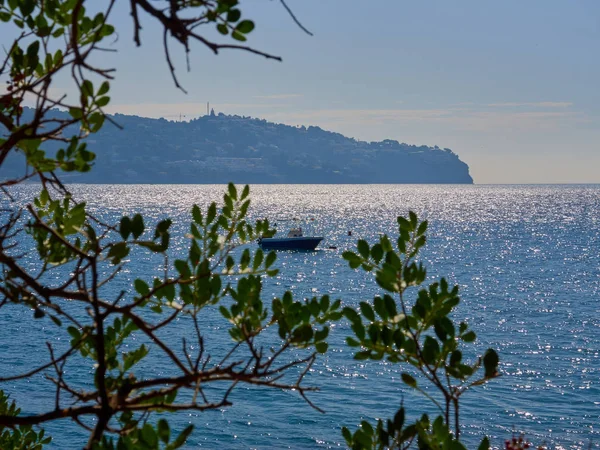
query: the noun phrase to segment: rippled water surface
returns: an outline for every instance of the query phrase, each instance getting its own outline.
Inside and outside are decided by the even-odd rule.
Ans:
[[[502,377],[464,396],[462,411],[465,437],[470,449],[487,432],[497,447],[515,431],[556,448],[599,448],[600,434],[600,230],[600,186],[408,186],[404,185],[252,186],[251,218],[267,217],[285,229],[293,217],[306,219],[326,237],[321,250],[305,253],[279,252],[278,264],[281,270],[277,278],[265,282],[266,296],[280,295],[289,288],[298,297],[329,294],[351,306],[380,292],[370,275],[350,270],[341,258],[342,251],[352,248],[359,237],[374,242],[381,233],[395,234],[396,216],[412,210],[430,221],[428,244],[423,254],[431,278],[444,275],[461,286],[462,300],[455,317],[467,320],[478,333],[478,349],[497,348],[501,359]],[[406,389],[399,379],[399,368],[386,362],[354,362],[344,340],[350,331],[344,323],[331,330],[332,349],[312,370],[307,381],[323,388],[310,398],[327,413],[315,412],[294,393],[241,388],[233,394],[233,408],[171,416],[174,426],[197,425],[187,448],[277,448],[344,447],[339,428],[343,425],[354,427],[360,420],[392,415],[403,397],[410,413],[419,411],[425,402]],[[74,186],[77,195],[86,198],[95,212],[106,220],[140,211],[153,220],[171,215],[175,223],[174,248],[184,248],[191,204],[205,205],[221,199],[225,186],[87,186]],[[13,373],[38,361],[45,350],[43,340],[57,341],[52,327],[31,321],[31,313],[16,309],[0,315],[0,374]],[[52,403],[53,393],[40,376],[27,383],[14,383],[12,393],[26,411],[39,412]],[[49,429],[54,436],[54,448],[81,448],[86,436],[65,420]],[[229,344],[225,331],[227,323],[214,314],[203,323],[208,345],[217,352]],[[139,260],[110,287],[117,293],[135,276],[149,276],[161,267],[154,260]],[[161,374],[167,361],[151,352],[148,369]],[[93,370],[90,366],[70,368],[84,377]],[[175,329],[187,334],[189,323],[180,322]],[[22,187],[17,196],[24,198],[33,187]],[[19,350],[7,342],[22,341]]]

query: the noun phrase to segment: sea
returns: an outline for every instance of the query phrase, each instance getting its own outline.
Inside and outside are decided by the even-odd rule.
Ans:
[[[457,321],[466,321],[478,336],[467,356],[472,360],[488,348],[496,349],[500,357],[500,377],[463,394],[461,408],[461,436],[468,448],[476,448],[483,435],[489,435],[494,448],[503,448],[506,439],[523,434],[532,443],[558,449],[600,448],[600,185],[252,185],[249,220],[267,218],[283,232],[299,223],[307,233],[321,234],[325,239],[315,252],[278,251],[278,276],[264,280],[263,296],[266,304],[289,289],[297,299],[328,295],[353,308],[381,293],[372,274],[349,268],[341,253],[354,249],[359,238],[375,243],[381,234],[397,235],[397,216],[413,211],[429,222],[428,241],[420,257],[428,271],[427,284],[443,277],[460,287],[461,302],[452,316]],[[238,385],[231,395],[232,406],[203,412],[195,411],[166,414],[174,433],[192,423],[196,427],[184,448],[268,449],[345,448],[341,426],[354,430],[361,421],[391,418],[402,403],[409,419],[436,412],[428,400],[402,383],[400,373],[407,368],[385,361],[356,361],[344,340],[353,334],[344,319],[331,327],[329,351],[317,360],[306,376],[305,384],[321,388],[308,396],[324,413],[313,408],[296,392]],[[75,198],[87,200],[89,209],[100,219],[113,223],[125,214],[143,213],[148,226],[168,216],[173,219],[172,258],[185,255],[193,203],[204,209],[213,201],[221,203],[226,185],[70,185]],[[59,350],[69,339],[47,319],[34,319],[30,309],[9,305],[0,310],[0,377],[18,373],[48,360],[47,341]],[[28,380],[0,384],[26,413],[40,413],[54,408],[55,390],[42,373]],[[102,291],[107,298],[116,298],[122,290],[131,298],[133,279],[159,277],[164,269],[163,261],[142,253],[131,257],[124,271]],[[211,306],[201,320],[206,352],[217,356],[231,346],[227,321]],[[60,420],[45,428],[54,439],[49,449],[80,449],[86,442],[88,433],[70,420]],[[154,347],[139,370],[156,375],[170,373],[169,360]],[[94,369],[90,360],[66,365],[65,372],[76,385],[87,386]],[[195,335],[191,322],[183,318],[174,324],[169,336],[178,347],[182,337]],[[27,202],[38,187],[29,185],[12,189],[16,204]],[[39,262],[30,257],[28,267],[34,269]]]

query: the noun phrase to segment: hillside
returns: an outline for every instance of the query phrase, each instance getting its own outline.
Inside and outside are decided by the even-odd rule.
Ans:
[[[231,181],[240,183],[473,183],[468,167],[452,150],[435,147],[409,145],[391,140],[376,142],[360,141],[316,127],[297,127],[273,123],[259,119],[221,114],[206,116],[187,122],[178,122],[117,114],[113,118],[122,126],[122,130],[107,122],[101,131],[88,139],[89,148],[98,155],[93,171],[85,174],[65,174],[63,180],[70,182],[98,183],[224,183]],[[23,170],[23,162],[12,159],[0,173],[2,179]],[[48,151],[57,150],[49,146]]]

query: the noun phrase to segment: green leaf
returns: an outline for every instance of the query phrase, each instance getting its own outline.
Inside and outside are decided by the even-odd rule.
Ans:
[[[228,186],[228,193],[231,199],[235,201],[236,199],[237,201],[237,190],[234,184],[233,183],[229,183]]]
[[[101,108],[107,105],[110,101],[110,97],[108,96],[104,96],[99,98],[95,101],[95,103],[97,107]]]
[[[94,93],[93,83],[89,80],[84,80],[81,91],[83,95],[88,96],[92,96]]]
[[[355,433],[354,435],[355,445],[358,444],[361,446],[357,448],[361,448],[368,449],[372,448],[372,443],[370,438],[362,429],[358,429]]]
[[[159,419],[157,426],[158,436],[161,441],[165,444],[169,442],[170,436],[170,431],[168,423],[165,419]]]
[[[365,328],[361,321],[356,321],[351,327],[355,334],[361,341],[364,340],[365,336]]]
[[[401,376],[402,381],[409,386],[415,388],[417,387],[417,383],[416,379],[407,373],[402,373]]]
[[[366,302],[361,302],[360,305],[360,309],[364,317],[365,317],[371,322],[375,321],[375,315],[372,307]]]
[[[240,266],[241,270],[243,270],[247,268],[250,262],[250,250],[247,248],[243,250],[242,255],[240,259]]]
[[[360,318],[357,312],[353,309],[349,307],[344,307],[342,311],[344,316],[350,321],[353,322],[359,321],[360,323]]]
[[[245,185],[241,195],[240,200],[243,200],[247,198],[250,192],[250,188],[249,185]]]
[[[462,336],[462,340],[465,342],[469,343],[475,341],[476,339],[476,333],[473,331],[469,331]]]
[[[175,286],[174,284],[170,284],[164,287],[164,294],[168,301],[171,302],[174,300],[175,294],[176,293]]]
[[[179,435],[175,441],[171,444],[171,449],[176,449],[184,445],[188,437],[193,430],[193,425],[190,425],[184,429]]]
[[[342,430],[342,434],[348,445],[349,446],[351,445],[352,441],[352,435],[350,431],[347,427],[343,427]]]
[[[354,339],[350,337],[347,337],[346,340],[347,345],[351,347],[356,347],[360,346],[360,343]]]
[[[232,317],[229,311],[225,306],[221,305],[220,307],[219,305],[219,309],[221,313],[225,318],[229,320]]]
[[[144,228],[144,224],[143,217],[139,214],[135,214],[133,218],[130,223],[130,228],[131,232],[133,235],[134,239],[136,239],[143,234]]]
[[[83,113],[81,109],[81,108],[72,107],[69,109],[69,113],[74,119],[78,120],[82,118],[83,117]]]
[[[237,30],[233,30],[232,34],[231,35],[233,39],[243,42],[247,40],[247,39],[244,34],[241,33]]]
[[[376,263],[379,263],[383,257],[384,252],[382,247],[381,244],[375,244],[371,249],[371,255],[373,259]]]
[[[315,332],[315,341],[322,341],[327,338],[327,337],[329,333],[329,329],[328,327],[324,327],[324,328]]]
[[[412,211],[409,211],[409,218],[411,226],[411,231],[414,231],[417,227],[418,222],[418,218],[416,214]]]
[[[315,347],[318,353],[325,354],[328,348],[328,344],[325,342],[317,342],[316,344],[315,342]]]
[[[73,326],[69,326],[67,329],[67,331],[72,338],[77,341],[78,340],[80,339],[81,335],[80,331],[76,328]]]
[[[462,359],[462,352],[458,350],[454,350],[456,351],[453,351],[450,357],[449,364],[452,367],[457,366],[455,365],[459,364]]]
[[[365,259],[368,259],[370,254],[370,249],[369,245],[366,241],[362,239],[358,241],[357,246],[359,254]]]
[[[370,351],[363,351],[356,353],[354,357],[355,360],[365,360],[369,358],[370,356]]]
[[[254,23],[250,20],[243,20],[237,25],[235,29],[239,32],[243,34],[247,34],[251,32],[254,28],[255,27]]]
[[[153,448],[157,446],[158,442],[158,438],[156,433],[153,427],[147,422],[141,430],[141,435],[142,441],[144,441],[149,447]]]
[[[190,277],[191,273],[190,269],[188,265],[185,261],[181,260],[175,260],[174,265],[177,271],[178,271],[182,278],[186,279]]]
[[[439,344],[437,340],[430,336],[426,336],[424,341],[423,350],[422,352],[424,361],[428,364],[436,364],[438,356],[439,356],[440,348]]]
[[[384,294],[384,301],[386,309],[388,313],[389,317],[393,318],[397,315],[397,311],[396,304],[394,300],[391,296],[386,294],[385,296]]]
[[[134,286],[137,292],[142,296],[146,296],[150,291],[148,284],[144,281],[140,279],[136,279],[134,282]]]
[[[29,67],[33,68],[36,64],[37,66],[37,61],[39,60],[38,55],[40,46],[40,42],[36,40],[29,45],[26,52],[28,60],[29,60]]]
[[[409,231],[411,230],[411,226],[409,221],[403,217],[398,215],[397,220],[399,227],[399,229],[405,231]]]
[[[239,9],[232,9],[228,11],[227,16],[227,21],[230,22],[237,22],[241,17],[241,13]]]
[[[486,436],[485,436],[478,447],[478,450],[489,450],[490,448],[490,442],[488,437]]]
[[[133,366],[141,360],[148,354],[149,350],[143,343],[142,346],[133,351],[127,353],[123,355],[123,371],[125,372],[129,370]]]
[[[216,205],[217,204],[213,202],[209,207],[207,212],[206,223],[207,225],[212,223],[216,216],[217,209]]]
[[[371,436],[374,434],[374,430],[372,426],[366,421],[362,421],[361,423],[361,427],[367,434]]]
[[[483,362],[485,370],[485,377],[490,378],[496,376],[498,367],[499,359],[498,355],[494,349],[488,349],[485,354],[483,358]]]
[[[346,251],[342,253],[342,257],[347,261],[348,261],[349,265],[352,269],[354,269],[358,268],[361,264],[361,258],[353,252],[350,251]]]
[[[154,240],[160,237],[162,238],[167,232],[169,228],[172,223],[171,219],[165,219],[161,221],[156,225],[156,227],[154,236]]]
[[[393,424],[396,430],[401,430],[404,424],[405,418],[405,411],[404,407],[401,406],[394,416],[393,420]]]
[[[374,309],[378,316],[383,320],[387,320],[388,318],[388,313],[384,303],[384,300],[379,296],[378,296],[374,298]]]
[[[31,14],[34,10],[35,8],[36,2],[32,0],[23,0],[19,2],[19,7],[23,16],[27,16]]]
[[[466,450],[466,448],[463,444],[456,440],[452,440],[454,441],[451,441],[448,447],[448,450]]]
[[[202,215],[201,210],[197,204],[194,204],[192,208],[192,217],[195,223],[199,225],[202,225]]]
[[[274,262],[275,262],[277,257],[276,252],[272,251],[267,255],[267,256],[265,260],[265,267],[267,268],[271,267]]]
[[[111,246],[107,256],[108,259],[112,259],[112,264],[119,264],[122,260],[124,258],[129,254],[129,249],[124,241]]]
[[[105,94],[109,91],[109,83],[108,81],[104,81],[101,85],[96,95],[99,96],[101,96]]]
[[[127,240],[127,239],[131,232],[131,222],[128,216],[123,216],[121,219],[120,223],[119,232],[123,239],[123,240]]]
[[[217,24],[217,29],[221,34],[226,35],[228,34],[228,29],[226,25],[221,23],[219,24]]]
[[[368,329],[368,334],[372,344],[377,344],[379,340],[380,336],[380,329],[374,324],[372,324]]]

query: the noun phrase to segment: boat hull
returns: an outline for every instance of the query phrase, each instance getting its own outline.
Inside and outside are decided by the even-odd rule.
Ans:
[[[258,241],[259,245],[262,249],[275,250],[314,250],[323,239],[323,237],[292,237],[290,238],[263,238]]]

